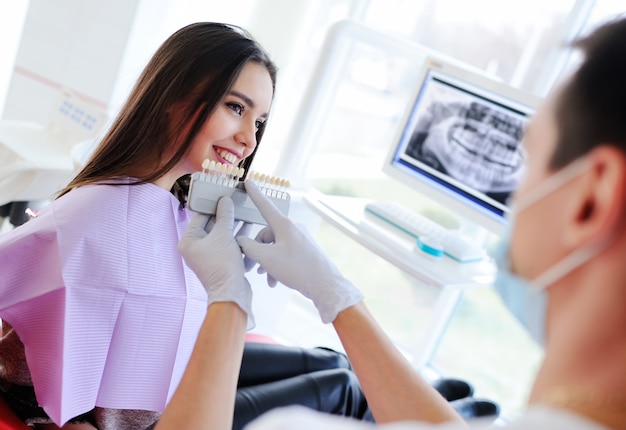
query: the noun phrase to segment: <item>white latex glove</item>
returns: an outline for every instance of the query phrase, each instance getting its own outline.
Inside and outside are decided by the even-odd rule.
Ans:
[[[246,191],[266,221],[267,226],[259,232],[255,240],[240,235],[237,240],[246,257],[259,263],[262,271],[266,271],[271,277],[311,299],[317,308],[324,323],[333,322],[339,312],[360,302],[364,296],[355,286],[343,277],[337,268],[328,259],[310,235],[282,214],[262,192],[252,182],[245,182]]]
[[[186,263],[196,274],[206,289],[208,298],[208,305],[215,302],[235,302],[248,316],[248,330],[255,326],[251,307],[252,297],[252,291],[249,283],[244,275],[245,271],[242,252],[234,238],[234,207],[231,197],[222,197],[218,203],[215,217],[196,213],[191,220],[179,243],[178,248]],[[244,225],[237,234],[244,234],[249,225]]]

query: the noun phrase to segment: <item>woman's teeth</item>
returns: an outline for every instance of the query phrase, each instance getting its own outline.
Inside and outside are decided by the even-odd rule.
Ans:
[[[231,153],[227,151],[220,149],[217,152],[223,159],[232,164],[233,164],[237,161],[238,157]]]

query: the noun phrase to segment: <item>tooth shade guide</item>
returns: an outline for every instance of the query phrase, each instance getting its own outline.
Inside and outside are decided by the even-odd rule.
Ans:
[[[196,172],[192,174],[187,202],[190,210],[209,215],[215,215],[219,199],[225,196],[230,196],[234,204],[234,216],[236,220],[257,224],[266,225],[266,221],[260,214],[258,210],[247,194],[244,183],[234,179],[241,172],[246,179],[252,181],[266,195],[283,214],[288,215],[291,198],[289,194],[283,191],[279,191],[281,182],[284,185],[287,181],[265,174],[261,182],[261,174],[230,165],[223,166],[216,162],[214,170],[207,174]]]
[[[279,180],[277,177],[273,176],[271,176],[270,181],[270,186],[272,191],[272,195],[273,197],[277,197],[278,193],[278,184]]]
[[[234,165],[221,163],[208,159],[204,159],[201,165],[202,169],[201,173],[204,175],[204,180],[214,183],[231,187],[236,186],[240,178],[244,176],[245,172],[245,169]]]
[[[286,190],[289,186],[289,181],[285,179],[254,171],[250,171],[248,174],[247,179],[253,182],[266,195],[273,198],[286,199],[288,195],[287,196]]]

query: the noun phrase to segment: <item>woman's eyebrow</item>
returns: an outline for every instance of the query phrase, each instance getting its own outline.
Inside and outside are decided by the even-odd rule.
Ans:
[[[247,104],[252,108],[256,107],[254,102],[251,98],[244,94],[240,92],[235,90],[231,90],[229,94],[234,95],[240,98]]]
[[[235,90],[230,90],[230,94],[240,98],[251,108],[255,108],[255,103],[251,98],[244,94],[240,92]],[[262,117],[266,117],[269,115],[266,113],[262,115],[260,116]]]

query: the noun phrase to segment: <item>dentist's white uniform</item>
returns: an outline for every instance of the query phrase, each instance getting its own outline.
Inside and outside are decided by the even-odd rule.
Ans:
[[[457,423],[435,425],[416,422],[405,422],[381,425],[377,426],[370,423],[365,423],[345,418],[323,414],[300,407],[290,407],[272,411],[266,414],[248,426],[245,430],[320,430],[370,430],[374,429],[387,430],[461,430],[468,428]],[[586,419],[563,410],[545,407],[531,407],[523,416],[504,426],[497,424],[485,424],[478,420],[474,423],[470,423],[470,429],[497,429],[504,428],[510,430],[532,430],[537,429],[554,430],[558,429],[579,430],[602,430],[607,428],[596,424]]]

